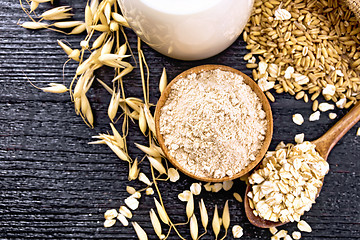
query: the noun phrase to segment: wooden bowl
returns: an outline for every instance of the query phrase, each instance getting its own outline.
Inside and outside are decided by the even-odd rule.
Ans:
[[[272,113],[270,105],[266,97],[262,91],[256,83],[249,77],[240,71],[230,67],[221,65],[204,65],[195,67],[183,72],[176,77],[171,81],[167,87],[163,92],[156,106],[155,115],[155,123],[156,131],[158,142],[161,148],[169,161],[178,169],[185,174],[193,178],[201,181],[210,182],[222,182],[238,178],[246,174],[256,167],[262,159],[267,151],[271,141],[273,132],[273,124]],[[169,151],[164,142],[164,138],[160,133],[160,119],[161,109],[164,105],[168,97],[171,90],[172,85],[178,80],[185,77],[190,74],[194,73],[198,73],[206,71],[214,70],[219,69],[223,71],[228,71],[240,75],[244,78],[244,83],[250,86],[259,98],[262,104],[264,110],[266,114],[267,124],[267,130],[264,142],[262,147],[260,151],[257,155],[254,161],[250,162],[247,166],[238,173],[230,177],[217,178],[201,177],[197,176],[183,168],[170,154]]]

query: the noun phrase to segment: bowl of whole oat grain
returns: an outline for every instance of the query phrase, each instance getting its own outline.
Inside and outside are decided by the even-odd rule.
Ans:
[[[199,180],[209,182],[222,182],[241,177],[253,169],[261,160],[265,154],[270,144],[273,131],[273,121],[270,105],[265,95],[255,82],[249,77],[236,69],[221,65],[202,65],[185,71],[174,78],[163,92],[157,104],[155,112],[155,126],[159,144],[166,156],[172,164],[186,175]]]

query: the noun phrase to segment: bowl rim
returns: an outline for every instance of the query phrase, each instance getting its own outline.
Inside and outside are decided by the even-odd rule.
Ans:
[[[250,77],[238,70],[228,66],[222,65],[209,64],[207,65],[202,65],[191,68],[183,72],[178,75],[168,84],[166,88],[162,93],[156,105],[155,114],[155,125],[157,138],[158,142],[166,157],[170,162],[174,166],[181,171],[181,172],[194,179],[206,182],[222,182],[230,180],[236,179],[245,175],[255,168],[261,161],[265,155],[270,145],[272,139],[273,131],[273,122],[272,113],[271,109],[270,104],[267,98],[256,82],[251,79]],[[214,70],[219,69],[223,71],[231,72],[239,75],[243,77],[245,83],[250,86],[259,98],[262,104],[263,109],[266,114],[267,124],[267,128],[264,141],[262,146],[254,161],[250,162],[246,167],[239,172],[230,177],[228,176],[221,178],[201,177],[194,174],[185,169],[177,162],[175,158],[170,155],[169,151],[164,142],[164,138],[160,132],[160,121],[161,109],[165,104],[171,90],[172,85],[176,83],[178,80],[183,78],[193,73],[197,73]]]

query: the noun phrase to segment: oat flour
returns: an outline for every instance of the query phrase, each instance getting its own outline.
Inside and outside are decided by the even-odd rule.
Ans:
[[[255,159],[263,143],[265,137],[267,122],[265,112],[262,108],[260,100],[249,86],[243,82],[243,77],[230,72],[219,70],[213,70],[195,74],[190,74],[186,78],[180,79],[171,87],[171,91],[167,100],[161,110],[160,123],[160,132],[170,153],[185,169],[199,177],[211,177],[220,178],[233,175],[239,172]]]

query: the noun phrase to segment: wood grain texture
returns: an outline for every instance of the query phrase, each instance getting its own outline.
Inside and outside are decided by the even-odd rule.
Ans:
[[[95,113],[95,129],[89,129],[75,113],[67,94],[57,95],[41,92],[29,85],[24,74],[37,85],[43,86],[48,82],[69,82],[76,66],[72,61],[67,64],[63,81],[62,66],[67,57],[56,43],[56,39],[65,39],[75,47],[84,36],[66,36],[50,31],[30,31],[16,26],[19,19],[27,19],[16,0],[2,0],[0,4],[0,182],[0,239],[136,239],[133,229],[123,227],[119,224],[107,230],[102,227],[103,214],[107,209],[119,207],[128,195],[124,187],[129,184],[127,180],[127,165],[121,161],[105,146],[86,145],[92,136],[100,132],[110,131],[109,121],[107,117],[107,105],[111,97],[96,83],[90,91],[89,98]],[[360,239],[360,191],[359,187],[360,157],[360,137],[355,137],[357,123],[334,148],[329,156],[330,172],[326,177],[324,186],[317,203],[303,218],[313,227],[313,233],[303,233],[303,239]],[[274,118],[274,134],[271,148],[281,141],[292,142],[295,134],[304,132],[307,140],[315,140],[325,133],[346,111],[337,109],[338,118],[332,121],[323,113],[319,122],[306,122],[300,127],[291,122],[292,113],[301,113],[307,119],[311,112],[311,104],[294,100],[292,96],[274,94],[277,100],[271,104]],[[160,96],[157,85],[164,66],[167,70],[169,80],[185,70],[203,64],[224,64],[240,70],[249,75],[252,73],[245,68],[245,62],[242,57],[247,52],[243,41],[239,39],[231,47],[215,57],[201,61],[187,62],[175,60],[163,56],[144,45],[144,51],[151,70],[151,102],[155,103]],[[239,224],[244,227],[244,235],[241,239],[270,239],[269,231],[253,227],[246,219],[243,206],[231,198],[233,190],[241,193],[245,192],[245,185],[237,180],[231,192],[206,193],[201,194],[212,216],[215,203],[222,207],[226,199],[230,198],[231,224]],[[160,184],[169,214],[175,222],[185,221],[185,205],[177,199],[177,194],[190,187],[193,180],[181,174],[181,180],[176,183],[164,183]],[[134,219],[149,233],[149,239],[157,239],[150,223],[148,212],[154,205],[151,197],[141,198],[140,208],[135,212]],[[141,97],[142,92],[139,71],[137,70],[125,78],[127,95]],[[132,143],[147,143],[135,125],[131,125],[128,141],[131,155],[141,157],[141,153]],[[60,4],[73,6],[76,19],[81,19],[85,1],[76,0],[61,0]],[[97,72],[98,76],[108,83],[113,74],[105,67]],[[136,36],[129,30],[128,35],[132,46],[136,46]],[[181,227],[180,232],[189,239],[190,235],[187,227]],[[131,181],[130,185],[140,189],[144,185]],[[296,228],[294,224],[290,224],[285,227],[291,231]],[[214,239],[211,233],[202,239]],[[148,175],[148,168],[143,167],[143,171]],[[46,3],[39,10],[49,7]],[[169,239],[177,239],[174,233]],[[195,212],[199,217],[199,212],[197,208]]]

